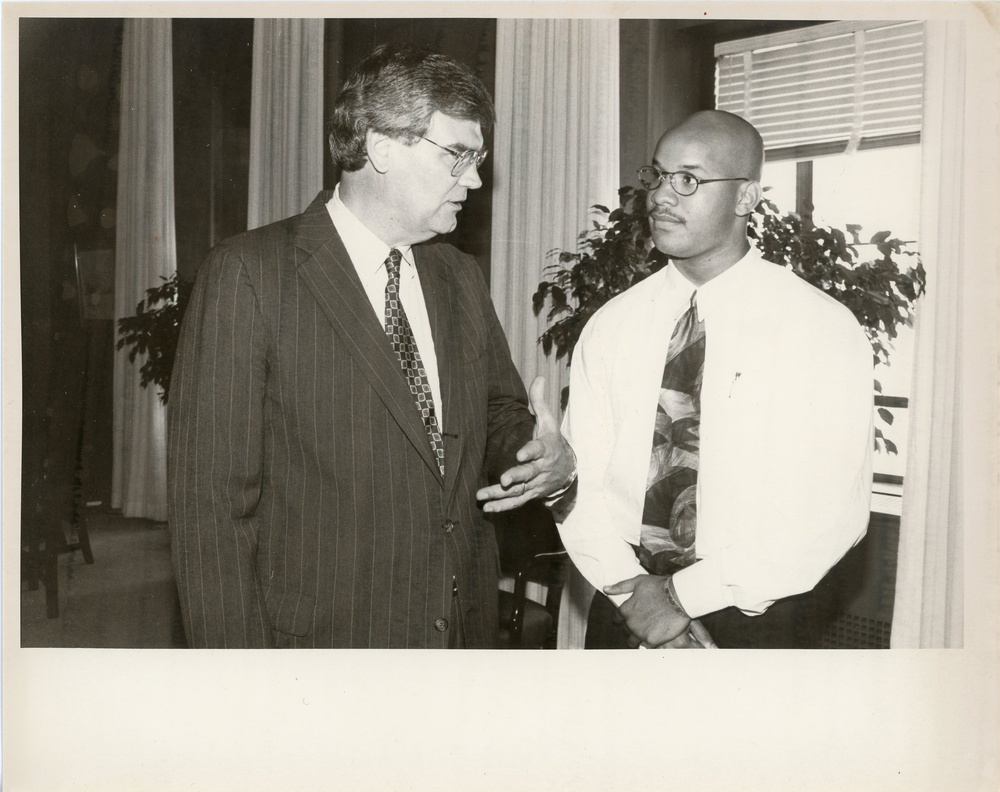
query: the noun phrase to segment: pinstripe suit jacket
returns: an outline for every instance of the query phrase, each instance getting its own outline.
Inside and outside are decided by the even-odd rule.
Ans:
[[[428,244],[413,248],[438,356],[442,395],[446,474],[442,480],[416,408],[394,354],[324,205],[332,193],[321,193],[303,214],[235,237],[216,246],[201,270],[184,320],[171,383],[168,479],[172,552],[188,642],[197,647],[445,647],[449,638],[442,619],[452,620],[452,579],[456,578],[468,647],[493,647],[497,636],[497,550],[494,532],[475,505],[475,489],[513,462],[513,453],[530,438],[533,425],[524,390],[476,262],[448,245]]]

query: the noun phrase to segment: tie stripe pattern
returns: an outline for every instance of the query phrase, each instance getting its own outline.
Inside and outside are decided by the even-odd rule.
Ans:
[[[388,278],[385,293],[385,331],[397,356],[402,370],[419,411],[441,474],[444,475],[444,447],[430,386],[413,334],[412,329],[399,296],[401,253],[394,247],[385,262]]]
[[[695,559],[696,499],[700,437],[700,400],[705,352],[704,322],[698,320],[696,300],[692,295],[691,304],[676,324],[670,341],[660,389],[647,482],[638,555],[641,563],[651,574],[668,575],[692,563]]]

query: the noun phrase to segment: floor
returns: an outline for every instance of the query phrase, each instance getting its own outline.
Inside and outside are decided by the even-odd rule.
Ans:
[[[90,512],[86,515],[94,564],[86,564],[80,550],[60,554],[58,565],[58,618],[47,618],[46,593],[43,584],[33,591],[23,584],[21,591],[21,647],[116,648],[177,648],[185,646],[170,558],[170,547],[166,524],[124,517],[113,513]]]
[[[94,564],[86,564],[80,550],[63,553],[58,560],[58,618],[47,618],[45,588],[41,585],[32,591],[21,585],[21,647],[112,648],[179,648],[185,645],[170,557],[170,544],[166,524],[124,517],[114,513],[91,511],[87,515]],[[874,515],[868,534],[819,586],[830,588],[839,608],[822,644],[826,648],[888,648],[895,575],[895,556],[898,539],[898,516]]]

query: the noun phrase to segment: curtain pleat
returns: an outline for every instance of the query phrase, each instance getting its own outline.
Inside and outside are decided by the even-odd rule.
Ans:
[[[575,250],[580,233],[589,226],[591,205],[617,206],[619,146],[618,20],[499,19],[497,25],[496,105],[499,122],[494,138],[495,186],[493,204],[491,292],[515,362],[526,383],[541,373],[548,379],[547,401],[558,412],[560,390],[569,382],[565,365],[545,356],[537,340],[547,326],[546,312],[535,318],[531,298],[552,259],[545,255],[555,248]],[[574,570],[560,611],[559,648],[582,647],[589,599],[593,591]]]
[[[918,305],[908,455],[904,491],[891,645],[895,647],[962,647],[967,615],[964,608],[966,574],[963,561],[966,525],[975,530],[975,543],[989,539],[993,567],[996,563],[996,441],[997,434],[996,331],[996,248],[984,242],[983,229],[996,226],[983,209],[996,205],[995,98],[977,91],[976,84],[996,66],[996,52],[983,61],[972,56],[964,22],[931,21],[927,23],[924,120],[922,129],[923,171],[920,248],[928,273],[927,294]],[[994,635],[995,622],[983,624]]]
[[[121,125],[118,174],[115,311],[116,318],[133,315],[147,288],[158,286],[176,271],[174,204],[173,115],[171,24],[169,19],[125,19],[122,50]],[[128,362],[126,350],[115,354],[114,378],[112,505],[126,516],[166,520],[166,415],[156,387],[142,388],[138,369],[143,361]]]
[[[324,144],[323,101],[323,19],[256,19],[254,25],[254,45],[252,81],[248,213],[248,228],[254,228],[301,212],[322,188]]]
[[[618,167],[618,20],[561,20],[499,19],[497,31],[496,105],[499,122],[495,137],[495,185],[493,210],[491,294],[511,346],[513,359],[526,383],[537,374],[548,375],[550,403],[558,410],[558,392],[565,383],[565,367],[544,355],[536,339],[548,327],[545,315],[533,316],[531,299],[546,265],[553,261],[545,255],[555,248],[575,250],[580,232],[589,225],[592,204],[617,205]]]

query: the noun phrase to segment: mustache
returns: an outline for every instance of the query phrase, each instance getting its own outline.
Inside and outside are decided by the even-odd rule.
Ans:
[[[684,218],[669,211],[661,208],[653,210],[649,214],[650,217],[657,220],[668,220],[679,223],[684,224],[687,222]]]

